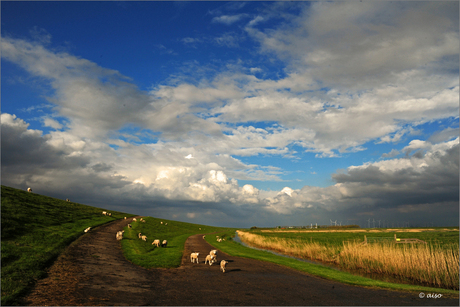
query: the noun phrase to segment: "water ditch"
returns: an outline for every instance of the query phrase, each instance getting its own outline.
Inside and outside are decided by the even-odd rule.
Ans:
[[[372,279],[387,282],[404,284],[417,285],[425,286],[434,287],[433,285],[429,285],[425,284],[411,282],[394,276],[390,276],[372,273],[368,273],[356,270],[347,270],[334,265],[325,264],[325,263],[308,259],[300,258],[292,256],[279,253],[268,249],[264,249],[251,246],[241,241],[241,240],[236,232],[232,238],[235,242],[249,248],[257,250],[269,252],[275,255],[293,259],[313,264],[321,266],[326,267],[339,271]]]

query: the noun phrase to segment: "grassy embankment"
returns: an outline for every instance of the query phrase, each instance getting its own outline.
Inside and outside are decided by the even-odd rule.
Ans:
[[[44,196],[4,186],[1,186],[1,305],[18,305],[18,299],[34,286],[37,280],[45,276],[45,271],[70,243],[82,235],[87,227],[95,227],[124,217],[134,215],[106,210],[112,213],[111,217],[101,215],[102,209]]]
[[[454,290],[414,285],[394,283],[371,279],[366,277],[359,276],[332,268],[301,261],[291,258],[275,255],[269,252],[256,250],[249,248],[237,243],[232,240],[233,233],[228,232],[216,234],[227,239],[219,244],[213,236],[206,236],[207,242],[217,248],[230,255],[266,261],[281,265],[313,275],[324,278],[352,285],[403,291],[411,291],[417,293],[423,292],[430,293],[440,293],[447,297],[453,297],[458,298],[458,291]]]
[[[131,223],[132,229],[125,227],[124,239],[121,242],[124,255],[128,260],[137,265],[147,268],[174,268],[180,266],[186,239],[191,235],[225,231],[234,233],[237,229],[217,227],[181,222],[150,217],[144,217],[145,223],[139,221]],[[161,241],[168,240],[167,248],[160,247],[158,248],[151,244],[156,238]],[[137,237],[139,232],[148,237],[146,243]]]

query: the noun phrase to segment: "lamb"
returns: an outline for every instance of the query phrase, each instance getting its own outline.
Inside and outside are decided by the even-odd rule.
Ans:
[[[220,264],[220,268],[223,272],[224,273],[225,273],[226,265],[228,262],[229,261],[223,260],[222,260]]]
[[[152,245],[156,245],[156,247],[160,247],[160,241],[161,240],[157,239],[153,241]]]
[[[32,192],[32,189],[30,187],[26,190],[29,192]]]
[[[208,262],[210,266],[215,262],[215,256],[213,255],[207,255],[205,261],[205,265],[207,261]]]
[[[161,246],[162,247],[166,247],[167,245],[167,240],[163,240]]]
[[[141,239],[144,241],[146,241],[147,237],[148,236],[143,235],[142,237],[141,235]]]
[[[199,263],[198,257],[199,255],[199,253],[191,253],[191,262],[194,263],[196,259],[196,263]]]

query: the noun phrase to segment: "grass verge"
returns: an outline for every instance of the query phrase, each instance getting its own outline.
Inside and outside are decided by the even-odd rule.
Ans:
[[[454,290],[443,289],[386,282],[375,280],[368,278],[354,275],[331,268],[276,255],[269,252],[256,250],[247,247],[235,242],[231,239],[235,232],[222,232],[215,234],[227,240],[218,243],[214,236],[206,236],[205,240],[214,247],[232,256],[242,257],[247,258],[270,262],[297,270],[303,272],[319,277],[351,285],[373,288],[378,288],[391,290],[432,293],[440,293],[447,297],[458,298],[459,292]]]

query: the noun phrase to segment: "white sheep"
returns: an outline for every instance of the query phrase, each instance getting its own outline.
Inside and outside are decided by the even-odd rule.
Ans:
[[[215,256],[213,255],[207,255],[205,261],[205,265],[208,262],[210,266],[215,262]]]
[[[107,213],[108,216],[112,216],[112,213]]]
[[[125,221],[127,218],[128,217],[124,217]]]
[[[216,240],[218,241],[216,242],[222,242],[222,239],[220,238]]]
[[[222,260],[220,264],[220,268],[223,272],[224,273],[225,273],[226,265],[228,262],[229,261],[223,260]]]
[[[140,239],[142,235],[141,233],[138,233],[138,238]]]
[[[66,202],[70,202],[70,201],[67,197]]]
[[[162,220],[160,223],[163,224]]]
[[[153,245],[157,245],[155,246],[160,247],[160,240],[159,239],[155,239],[152,244]]]
[[[145,221],[147,220],[142,220],[143,223],[147,222]]]
[[[142,237],[141,235],[141,239],[144,241],[146,241],[147,240],[147,236],[143,235]]]
[[[29,192],[32,192],[32,189],[30,187],[26,190]]]
[[[118,231],[116,235],[116,239],[118,240],[122,240],[123,236],[124,231],[123,233],[123,231]]]
[[[137,219],[135,218],[133,218],[133,221],[137,221]]]
[[[166,247],[167,245],[167,240],[163,240],[161,244],[161,247]]]
[[[92,228],[90,227],[86,228],[84,231],[85,233],[90,232],[88,231]]]
[[[104,211],[103,210],[102,215],[107,215],[107,213],[108,212]]]
[[[191,253],[190,258],[191,256],[191,262],[194,263],[196,259],[196,263],[199,263],[198,257],[199,255],[199,253]]]
[[[168,225],[168,223],[165,223],[165,225]]]
[[[128,224],[128,228],[132,228],[132,225],[130,224]]]

